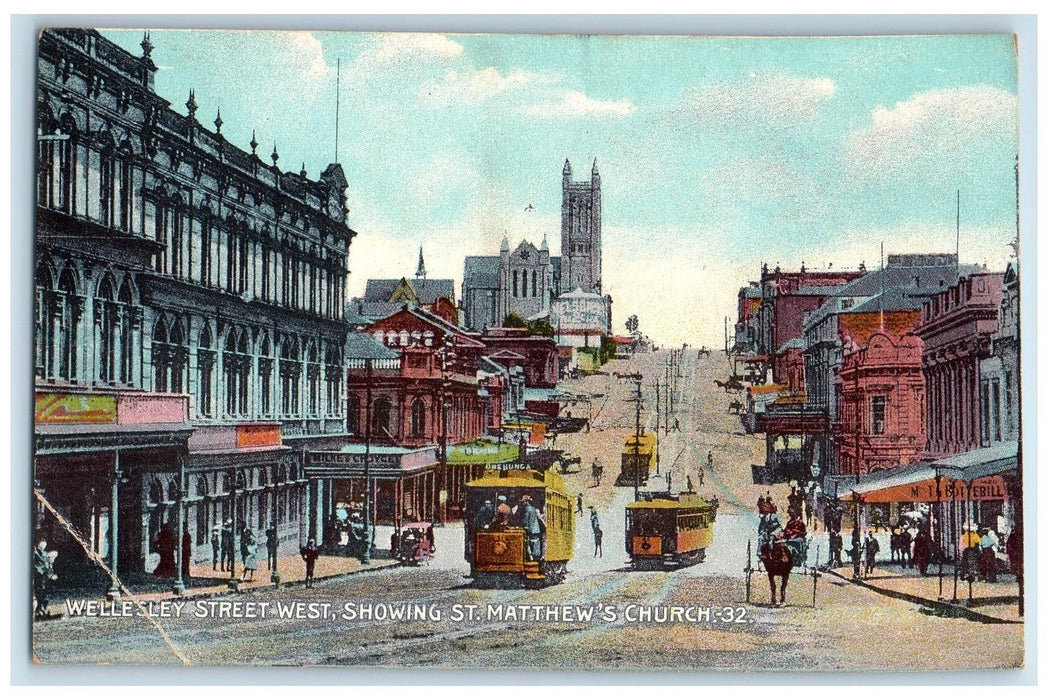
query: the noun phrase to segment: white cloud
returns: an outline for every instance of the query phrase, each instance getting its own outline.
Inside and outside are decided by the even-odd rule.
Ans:
[[[325,62],[323,55],[323,47],[320,41],[310,32],[288,32],[283,34],[286,48],[285,53],[289,58],[304,82],[313,85],[328,80],[335,70]]]
[[[482,69],[461,71],[452,70],[446,73],[442,82],[431,82],[423,86],[420,92],[421,99],[435,106],[443,106],[456,103],[474,104],[503,93],[519,90],[534,85],[555,82],[558,77],[520,70],[512,70],[504,76],[496,67],[487,67]]]
[[[577,90],[567,90],[552,100],[544,103],[530,105],[521,109],[523,113],[533,116],[552,118],[566,118],[592,116],[599,117],[624,117],[636,111],[636,107],[628,100],[611,101],[592,98]]]
[[[381,35],[372,48],[373,56],[379,61],[388,61],[406,55],[422,58],[436,58],[443,59],[454,58],[462,54],[463,50],[462,45],[440,34],[414,33],[390,33]]]
[[[969,86],[921,93],[890,108],[879,106],[871,112],[872,126],[849,133],[845,146],[846,165],[861,179],[880,179],[907,172],[930,178],[943,178],[989,165],[988,160],[993,159],[995,165],[1007,165],[996,161],[1012,159],[1017,145],[1017,97],[1010,92],[992,86]]]
[[[785,127],[800,121],[809,121],[815,116],[820,106],[834,97],[836,90],[835,81],[825,77],[809,78],[775,74],[762,75],[751,73],[747,78],[735,81],[713,83],[696,90],[690,97],[689,104],[700,122],[731,127],[740,123],[779,127]]]

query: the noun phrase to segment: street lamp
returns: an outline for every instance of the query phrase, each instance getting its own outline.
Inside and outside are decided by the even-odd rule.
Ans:
[[[227,582],[227,586],[234,591],[238,591],[238,582],[235,572],[236,566],[237,540],[236,536],[237,532],[237,503],[236,499],[237,483],[237,472],[235,468],[230,468],[227,473],[227,478],[230,484],[230,523],[231,527],[230,538],[230,576]]]
[[[176,549],[176,577],[172,591],[176,595],[181,595],[185,592],[186,586],[183,580],[182,573],[187,564],[183,560],[185,555],[183,550],[184,524],[185,468],[185,458],[179,454],[179,470],[176,497]]]

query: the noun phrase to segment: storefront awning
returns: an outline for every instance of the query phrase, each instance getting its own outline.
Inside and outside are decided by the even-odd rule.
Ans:
[[[1008,498],[1008,489],[1005,477],[1017,469],[1018,442],[1010,441],[944,458],[934,462],[906,466],[881,472],[852,486],[843,498],[847,500],[861,500],[868,503],[886,503],[955,501],[970,500],[1002,500]]]

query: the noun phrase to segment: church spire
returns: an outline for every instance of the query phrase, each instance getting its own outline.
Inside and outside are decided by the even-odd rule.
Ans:
[[[426,278],[426,271],[423,254],[422,246],[420,246],[419,251],[418,263],[418,267],[415,274],[416,278]]]
[[[540,248],[540,251],[547,252],[549,251],[548,244],[546,235],[544,232]]]

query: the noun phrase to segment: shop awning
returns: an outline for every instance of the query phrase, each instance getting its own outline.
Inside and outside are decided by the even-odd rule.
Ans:
[[[868,503],[890,503],[977,500],[1000,500],[1008,498],[1007,482],[1004,477],[1017,470],[1018,442],[1012,441],[943,458],[934,462],[911,465],[883,471],[850,487],[848,493],[842,496],[846,500],[861,500]]]

